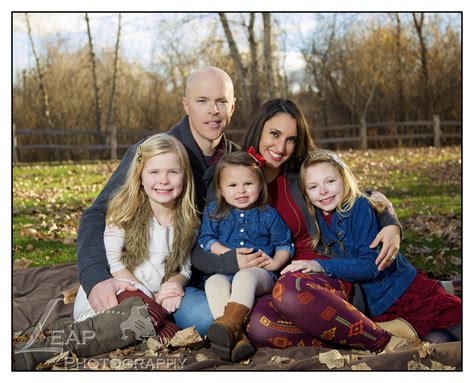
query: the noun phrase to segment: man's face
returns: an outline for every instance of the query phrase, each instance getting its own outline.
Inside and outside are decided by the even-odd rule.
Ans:
[[[183,99],[184,108],[188,116],[192,134],[199,146],[211,144],[220,139],[230,121],[235,105],[235,101],[232,84],[224,77],[213,72],[204,72],[196,75],[188,86],[186,95]]]

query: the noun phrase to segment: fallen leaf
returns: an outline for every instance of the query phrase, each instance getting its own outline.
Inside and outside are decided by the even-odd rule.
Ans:
[[[433,361],[432,359],[431,364],[431,370],[455,370],[456,368],[452,366],[447,365],[443,365],[443,364],[437,361]]]
[[[344,367],[344,359],[341,354],[338,350],[332,350],[327,352],[321,353],[319,353],[319,359],[321,363],[326,365],[329,369],[337,368],[341,368]]]
[[[66,245],[71,245],[75,243],[76,239],[75,237],[66,237],[63,241],[62,243]]]
[[[156,339],[154,338],[149,338],[148,337],[147,342],[148,349],[156,352],[159,349],[163,347],[163,344]]]
[[[364,362],[360,362],[362,363],[355,364],[351,366],[351,370],[355,370],[356,371],[358,370],[363,371],[367,371],[372,370],[370,366],[369,366]]]
[[[209,360],[212,359],[203,353],[199,353],[195,356],[196,360],[196,361],[200,362],[201,361]]]
[[[203,341],[203,339],[196,330],[194,326],[178,331],[169,342],[169,345],[173,347],[185,347]]]
[[[33,261],[34,260],[29,260],[25,258],[21,258],[21,259],[14,260],[13,265],[13,270],[19,270],[28,268],[28,267]]]
[[[421,346],[419,347],[418,352],[420,356],[420,358],[425,358],[429,356],[434,350],[435,348],[435,344],[432,344],[428,342],[422,342]]]
[[[63,352],[63,353],[55,355],[47,360],[43,363],[38,364],[36,368],[38,370],[47,370],[52,368],[52,366],[64,361],[65,358],[70,356],[70,352],[68,351]]]
[[[407,364],[407,368],[409,371],[424,370],[430,370],[430,368],[420,362],[414,360],[410,360]]]
[[[287,357],[286,357],[275,355],[276,356],[272,356],[270,360],[269,359],[268,364],[287,364],[295,362],[297,360]]]

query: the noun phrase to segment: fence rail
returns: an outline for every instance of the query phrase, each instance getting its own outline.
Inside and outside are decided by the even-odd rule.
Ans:
[[[319,145],[340,144],[350,144],[351,148],[368,149],[369,143],[389,141],[398,141],[398,145],[402,146],[403,142],[417,140],[429,140],[429,144],[439,148],[443,142],[449,139],[461,142],[462,123],[458,121],[441,121],[439,116],[435,115],[432,120],[423,121],[368,123],[363,118],[359,125],[345,125],[325,127],[316,127],[312,133],[314,138]],[[133,131],[117,133],[114,128],[111,132],[86,131],[76,130],[67,131],[61,130],[15,130],[15,124],[13,124],[13,163],[17,162],[19,152],[38,149],[45,150],[82,152],[80,151],[109,151],[111,159],[117,159],[117,149],[126,149],[135,142],[122,142],[119,145],[117,136],[142,138],[157,132],[151,131]],[[18,137],[29,137],[27,136],[48,137],[58,137],[75,136],[81,138],[88,136],[94,140],[101,140],[100,143],[81,143],[77,144],[69,143],[18,143]],[[246,133],[244,129],[232,129],[225,135],[237,142],[241,142]],[[379,130],[385,130],[384,134]]]

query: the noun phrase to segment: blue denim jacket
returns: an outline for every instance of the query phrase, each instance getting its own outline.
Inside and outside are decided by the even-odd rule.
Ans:
[[[377,249],[370,249],[369,245],[376,236],[380,229],[374,210],[365,197],[359,197],[350,211],[342,214],[336,211],[332,215],[330,227],[324,221],[321,210],[317,209],[317,221],[320,228],[322,240],[321,251],[334,258],[329,260],[317,260],[329,276],[346,280],[352,282],[359,282],[365,294],[370,312],[372,316],[380,315],[388,309],[406,290],[412,282],[416,274],[416,270],[400,252],[394,262],[387,268],[382,271],[378,271],[375,262],[378,253]]]
[[[291,240],[291,233],[288,227],[284,222],[275,209],[267,205],[263,208],[255,208],[246,210],[242,210],[232,207],[226,217],[219,221],[211,219],[209,217],[216,207],[216,202],[214,201],[208,203],[203,213],[198,244],[206,251],[210,251],[211,244],[218,242],[232,249],[242,247],[253,248],[256,250],[260,249],[272,257],[277,250],[287,250],[292,257],[294,254],[294,246]]]

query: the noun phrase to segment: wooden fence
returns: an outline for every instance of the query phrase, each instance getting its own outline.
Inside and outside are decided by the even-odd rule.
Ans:
[[[317,127],[313,129],[312,133],[316,143],[321,147],[327,147],[333,145],[343,145],[348,148],[367,149],[372,147],[399,146],[425,145],[439,147],[447,143],[461,144],[462,123],[458,121],[442,121],[436,114],[431,121],[367,123],[364,119],[359,125],[346,125],[326,127]],[[92,151],[102,151],[110,153],[106,157],[112,159],[118,159],[118,149],[126,149],[139,139],[155,133],[155,131],[134,131],[117,133],[114,128],[111,132],[84,131],[32,130],[16,130],[13,123],[13,163],[22,159],[21,153],[28,150],[67,151],[77,152]],[[102,143],[81,143],[77,144],[67,143],[34,143],[30,144],[18,143],[18,137],[26,137],[28,136],[41,136],[47,138],[73,136],[81,138],[89,136],[89,141]],[[242,143],[246,130],[229,129],[226,136],[238,143]],[[118,134],[121,138],[118,144]],[[390,140],[390,145],[386,144]]]

